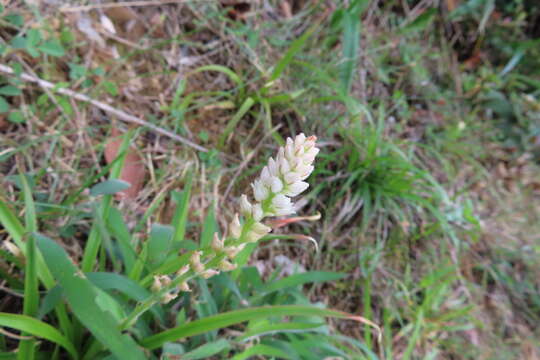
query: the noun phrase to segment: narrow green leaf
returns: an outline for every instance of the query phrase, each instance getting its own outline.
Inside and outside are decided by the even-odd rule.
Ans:
[[[266,293],[275,291],[290,287],[302,285],[308,283],[314,283],[331,281],[335,281],[344,278],[347,274],[331,272],[315,271],[307,272],[296,274],[291,275],[287,277],[273,282],[265,286],[261,291]]]
[[[56,285],[47,292],[40,305],[37,317],[39,319],[41,319],[51,311],[59,304],[62,299],[63,290],[60,285]]]
[[[96,222],[92,227],[84,251],[81,266],[83,272],[90,272],[98,260],[98,255],[102,241],[99,227]],[[110,169],[110,173],[109,180],[115,180],[120,176],[131,138],[132,134],[132,130],[125,134],[116,159],[114,160],[114,164]],[[105,195],[102,200],[98,212],[102,217],[104,219],[108,219],[108,215],[112,199],[112,195]]]
[[[345,313],[332,310],[308,306],[285,305],[287,306],[266,306],[239,310],[223,313],[194,321],[154,335],[146,338],[140,341],[141,345],[149,349],[154,349],[160,347],[166,342],[173,342],[183,338],[206,333],[206,332],[227,327],[236,324],[255,319],[284,316],[313,316],[343,318],[349,318],[353,319],[353,317]]]
[[[244,83],[241,77],[233,71],[225,66],[212,64],[212,65],[201,66],[189,74],[192,74],[204,71],[213,71],[220,72],[228,76],[232,81],[236,83],[239,89],[239,97],[241,100],[244,96]]]
[[[210,205],[208,213],[205,218],[202,231],[200,242],[200,246],[204,248],[210,246],[215,232],[217,231],[217,222],[215,216],[214,207]]]
[[[295,359],[287,353],[282,350],[278,348],[263,344],[259,344],[250,347],[243,352],[232,357],[231,360],[241,360],[250,359],[256,356],[259,356],[265,358],[270,358],[272,357],[286,359]]]
[[[149,266],[153,269],[161,265],[168,256],[172,248],[172,244],[173,236],[174,229],[170,226],[158,224],[153,224],[151,229],[149,238],[148,243],[148,256],[147,260]]]
[[[233,132],[236,127],[238,123],[242,118],[251,108],[255,103],[254,98],[248,97],[243,103],[240,108],[231,119],[223,131],[218,141],[218,148],[222,148],[225,142],[229,135]]]
[[[32,317],[36,315],[38,308],[39,300],[38,283],[36,271],[36,258],[35,239],[33,235],[29,235],[26,246],[25,282],[23,310],[23,314]],[[18,354],[18,359],[23,360],[31,360],[35,358],[35,340],[31,339],[29,340],[24,340],[20,342]],[[27,333],[23,332],[23,336],[28,335]],[[25,197],[28,195],[25,189]],[[31,199],[31,194],[29,194],[29,195]]]
[[[133,267],[136,257],[136,253],[131,243],[131,235],[128,228],[123,219],[122,214],[119,210],[111,206],[107,220],[107,227],[108,229],[116,239],[118,243],[118,246],[122,255],[122,259],[125,267],[126,273],[129,273]]]
[[[304,44],[307,40],[312,34],[316,28],[315,25],[303,33],[298,39],[294,40],[289,48],[284,55],[276,65],[270,77],[269,82],[277,80],[281,75],[284,70],[289,64],[293,59],[296,54],[300,51]]]
[[[175,229],[173,241],[176,243],[180,243],[184,240],[187,224],[191,193],[192,181],[193,176],[191,171],[187,177],[183,192],[177,193],[173,192],[173,198],[176,203],[176,207],[174,215],[172,221],[172,225]]]
[[[238,341],[243,341],[249,338],[256,336],[260,336],[268,334],[277,334],[281,333],[294,332],[294,333],[311,331],[326,325],[325,323],[318,323],[296,322],[286,322],[284,323],[268,323],[254,327],[250,329],[236,339]]]
[[[207,359],[231,347],[230,343],[224,339],[219,339],[219,340],[212,342],[207,343],[191,351],[181,355],[181,360],[192,360]]]
[[[45,339],[60,345],[68,351],[73,358],[78,359],[78,355],[75,348],[60,332],[50,325],[28,316],[15,314],[4,313],[0,313],[0,326],[3,326],[19,330],[26,333]]]
[[[351,12],[345,12],[343,20],[343,47],[342,62],[340,65],[340,81],[344,92],[349,94],[357,65],[360,37],[360,20],[359,16]]]
[[[118,329],[118,323],[109,311],[104,311],[103,307],[108,305],[101,300],[112,301],[112,297],[105,299],[102,292],[92,285],[82,272],[75,266],[61,246],[44,236],[37,235],[37,242],[47,264],[64,290],[65,297],[75,315],[84,326],[110,351],[119,359],[145,359],[144,355],[130,336],[121,333]],[[101,298],[100,303],[96,303],[96,298]]]
[[[90,195],[94,196],[105,195],[111,195],[126,189],[132,185],[125,181],[117,179],[111,179],[97,184],[90,189]]]
[[[437,8],[431,8],[425,11],[411,22],[407,24],[402,28],[401,33],[403,34],[420,31],[425,30],[433,20],[435,15],[437,14]]]

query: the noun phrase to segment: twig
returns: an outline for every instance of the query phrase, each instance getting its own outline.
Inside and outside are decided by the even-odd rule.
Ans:
[[[180,4],[187,3],[193,0],[150,0],[148,1],[135,1],[113,2],[100,4],[96,4],[81,6],[68,7],[64,7],[60,8],[60,12],[78,12],[91,10],[96,9],[110,8],[119,7],[126,7],[135,6],[139,7],[144,6],[157,6],[167,4]]]
[[[122,111],[114,108],[111,106],[91,98],[83,94],[64,88],[56,88],[56,85],[50,82],[31,75],[22,71],[19,77],[23,80],[36,83],[43,88],[50,89],[60,94],[68,96],[80,101],[87,102],[104,111],[114,115],[119,119],[123,121],[140,125],[148,128],[155,132],[175,140],[202,152],[208,152],[207,149],[187,139],[139,118]],[[14,71],[6,65],[0,64],[0,72],[12,75],[15,75]]]

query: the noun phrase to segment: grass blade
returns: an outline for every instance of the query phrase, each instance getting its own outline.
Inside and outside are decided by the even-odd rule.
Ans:
[[[78,268],[74,265],[60,245],[42,235],[37,235],[37,244],[43,255],[47,264],[63,288],[65,297],[72,309],[75,315],[80,321],[102,344],[118,358],[139,359],[145,359],[144,355],[130,336],[121,334],[118,328],[118,324],[111,315],[116,315],[116,308],[107,307],[113,299],[109,297],[104,299],[103,294],[96,289]]]
[[[179,243],[183,241],[185,235],[187,224],[189,206],[190,202],[192,182],[192,172],[190,172],[187,177],[187,179],[183,191],[179,193],[173,192],[173,197],[177,205],[175,211],[171,225],[175,228],[173,240],[174,243]]]
[[[60,345],[68,351],[73,358],[78,359],[79,357],[75,348],[72,343],[53,327],[50,325],[25,315],[12,314],[6,313],[0,313],[0,326],[10,327],[21,331],[50,341]]]
[[[358,15],[348,10],[344,15],[343,24],[343,55],[342,53],[343,60],[340,67],[340,79],[341,85],[345,93],[349,93],[357,64],[360,38],[360,19]]]
[[[271,317],[284,316],[310,316],[331,317],[354,320],[364,323],[370,323],[380,331],[378,326],[363,318],[335,310],[325,309],[309,306],[285,305],[287,306],[268,306],[245,309],[223,313],[187,323],[143,339],[139,343],[144,347],[150,349],[158,348],[167,342],[172,342],[183,338],[206,333],[206,332],[223,328],[236,324],[251,320]]]
[[[236,127],[238,123],[242,118],[251,108],[255,104],[255,100],[249,96],[242,104],[240,108],[231,119],[228,123],[222,134],[218,140],[218,148],[223,148],[225,142],[228,137]]]
[[[258,344],[249,348],[243,352],[234,356],[231,360],[239,360],[250,359],[256,356],[265,356],[270,358],[272,357],[286,359],[292,359],[292,357],[281,349],[277,348],[267,345],[262,344]]]

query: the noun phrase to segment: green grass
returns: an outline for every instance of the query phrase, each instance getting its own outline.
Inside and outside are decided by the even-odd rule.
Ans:
[[[69,13],[98,30],[97,14],[106,16],[116,28],[115,38],[99,31],[104,47],[81,31],[76,20],[58,19],[56,9],[20,4],[3,8],[0,17],[0,57],[16,74],[0,76],[0,260],[0,358],[16,359],[111,358],[260,359],[435,359],[520,358],[539,356],[538,215],[540,112],[538,5],[533,1],[442,1],[430,6],[417,1],[274,1],[244,5],[193,2],[125,8],[122,16],[110,10]],[[190,278],[191,289],[166,305],[159,301],[166,290],[152,290],[154,275],[177,273],[195,249],[209,249],[215,231],[223,234],[238,205],[238,199],[283,139],[301,132],[317,136],[321,147],[308,193],[300,200],[299,215],[323,214],[319,222],[298,221],[267,236],[242,268],[207,279]],[[61,86],[85,94],[203,146],[210,151],[200,152],[143,127],[135,128],[87,104],[58,93]],[[142,158],[144,186],[133,200],[119,200],[115,194],[126,186],[121,173],[133,152]],[[116,159],[109,164],[103,159],[109,142],[119,132],[124,134]],[[58,85],[48,92],[19,76],[22,70]],[[303,240],[308,235],[318,240],[319,252]],[[380,341],[376,329],[362,320],[374,322],[383,330]]]

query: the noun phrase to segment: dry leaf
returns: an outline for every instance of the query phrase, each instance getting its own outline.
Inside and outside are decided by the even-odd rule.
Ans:
[[[292,10],[291,6],[289,2],[285,0],[282,0],[280,4],[281,5],[281,9],[285,18],[290,19],[293,17]]]
[[[6,130],[8,128],[9,122],[7,121],[5,116],[0,116],[0,131]]]
[[[144,165],[142,157],[137,153],[133,146],[129,147],[129,148],[125,158],[124,165],[121,172],[120,179],[131,184],[131,187],[116,194],[117,199],[127,198],[130,199],[136,198],[143,186],[146,174],[146,169]],[[108,142],[105,148],[105,158],[107,163],[111,163],[116,157],[123,140],[119,137],[117,137],[118,131],[113,128],[113,136],[117,136]]]

